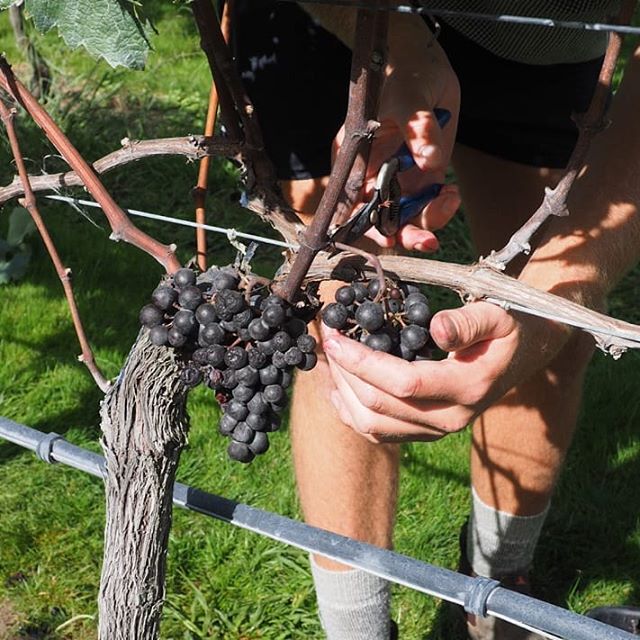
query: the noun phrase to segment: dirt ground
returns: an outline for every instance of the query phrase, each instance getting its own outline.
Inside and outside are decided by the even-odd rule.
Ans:
[[[15,624],[17,621],[17,615],[13,607],[9,601],[5,600],[0,600],[0,640],[14,640],[15,636]]]

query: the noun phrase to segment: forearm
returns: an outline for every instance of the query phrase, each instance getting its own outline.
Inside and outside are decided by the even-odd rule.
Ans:
[[[609,128],[595,137],[587,159],[585,170],[572,189],[568,203],[569,217],[553,219],[540,244],[522,274],[521,279],[537,287],[571,298],[588,306],[599,306],[622,276],[640,259],[640,125],[638,117],[640,105],[640,47],[628,63],[622,84],[614,100],[609,116],[612,123]]]

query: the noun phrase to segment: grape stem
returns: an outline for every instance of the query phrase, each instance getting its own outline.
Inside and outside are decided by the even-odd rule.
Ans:
[[[613,31],[609,36],[608,44],[596,87],[589,107],[586,113],[573,117],[579,129],[579,136],[567,166],[565,173],[555,188],[547,188],[542,203],[529,219],[511,237],[502,249],[493,252],[486,258],[480,259],[483,264],[502,271],[515,258],[522,253],[529,254],[531,250],[531,239],[548,218],[552,216],[568,216],[567,199],[570,191],[582,168],[593,137],[608,126],[605,116],[611,95],[611,84],[622,45],[623,35]],[[633,15],[637,0],[626,0],[621,7],[616,23],[621,24],[629,24]]]
[[[82,323],[74,294],[71,276],[71,270],[64,265],[39,211],[33,190],[31,188],[28,175],[14,125],[15,110],[7,108],[0,99],[0,116],[5,126],[13,155],[24,190],[25,197],[20,199],[20,204],[28,211],[40,234],[62,284],[65,296],[68,303],[73,323],[82,352],[78,359],[84,363],[99,388],[105,393],[110,389],[110,383],[101,372],[95,361],[92,350]]]
[[[356,159],[364,143],[370,143],[373,135],[379,124],[375,120],[378,97],[381,82],[372,80],[377,75],[382,75],[385,66],[382,62],[386,39],[387,12],[359,9],[357,14],[347,115],[344,126],[345,132],[344,142],[339,150],[331,172],[329,181],[310,225],[301,238],[300,247],[286,279],[278,288],[277,294],[292,303],[295,298],[310,266],[318,252],[326,246],[328,230]]]
[[[337,249],[364,257],[375,269],[379,285],[378,291],[373,301],[377,303],[382,297],[386,289],[386,285],[385,274],[379,258],[374,254],[370,253],[358,248],[340,243],[334,243],[334,245]]]

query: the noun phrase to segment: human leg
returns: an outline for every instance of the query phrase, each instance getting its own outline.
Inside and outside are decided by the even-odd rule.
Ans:
[[[399,445],[375,445],[354,432],[340,421],[329,400],[331,378],[326,360],[319,352],[318,364],[311,372],[298,372],[293,394],[290,423],[295,468],[299,495],[306,522],[310,524],[383,547],[391,547],[396,504],[399,452]],[[312,567],[321,617],[328,639],[389,639],[389,589],[386,581],[320,556],[312,558]],[[325,183],[324,179],[282,182],[283,193],[306,223],[312,218],[306,212],[314,210]],[[321,289],[323,301],[330,301],[336,288],[342,284],[327,282]],[[313,322],[308,328],[320,343],[317,324]]]
[[[526,575],[557,477],[574,432],[579,408],[583,376],[593,350],[591,342],[586,336],[575,333],[562,350],[545,368],[511,391],[474,422],[471,467],[474,504],[468,534],[467,552],[473,572],[494,577]],[[454,164],[474,241],[480,253],[484,255],[504,245],[510,234],[525,221],[542,201],[545,186],[552,186],[558,179],[558,172],[506,161],[459,145],[454,155]],[[527,638],[526,632],[520,633],[492,620],[469,628],[473,638]],[[511,270],[515,276],[525,260],[520,260]]]

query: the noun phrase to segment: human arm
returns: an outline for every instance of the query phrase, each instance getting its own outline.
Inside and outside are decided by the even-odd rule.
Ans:
[[[374,352],[334,334],[325,335],[325,345],[336,383],[335,402],[344,421],[375,439],[432,439],[461,428],[511,388],[546,366],[560,351],[573,332],[552,322],[517,314],[509,314],[487,303],[473,303],[462,309],[442,312],[434,317],[431,327],[433,338],[450,354],[446,361],[408,363]],[[640,221],[637,216],[640,199],[640,131],[636,116],[640,99],[640,51],[628,63],[623,84],[614,101],[611,113],[612,126],[594,140],[583,174],[575,185],[569,200],[570,217],[551,219],[538,247],[520,277],[523,282],[595,308],[602,307],[609,292],[640,255]],[[384,372],[384,381],[376,378],[378,370]]]

